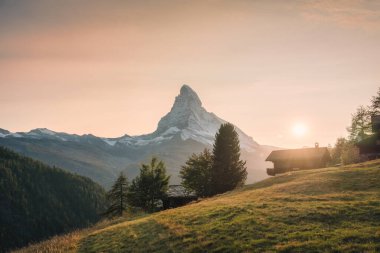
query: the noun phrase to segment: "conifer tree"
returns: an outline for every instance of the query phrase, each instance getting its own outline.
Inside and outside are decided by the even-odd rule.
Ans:
[[[130,204],[133,206],[142,208],[146,211],[152,212],[156,210],[159,200],[165,198],[168,187],[170,176],[166,176],[166,169],[165,165],[163,161],[159,161],[154,156],[149,164],[142,164],[140,170],[140,175],[135,178],[132,182],[130,187],[128,196]]]
[[[182,185],[187,189],[194,191],[198,196],[202,197],[206,197],[211,195],[210,185],[211,181],[211,171],[213,160],[211,152],[206,148],[202,153],[198,154],[192,154],[186,162],[186,164],[181,168],[180,175],[182,179]]]
[[[107,198],[109,206],[106,212],[105,213],[106,216],[111,217],[118,216],[122,216],[123,212],[127,210],[127,201],[128,185],[128,181],[126,177],[125,177],[123,173],[120,173],[119,177],[117,179],[111,189],[107,194]]]
[[[247,176],[245,161],[240,160],[240,148],[238,135],[232,124],[228,123],[221,125],[221,126],[215,137],[215,142],[213,148],[213,165],[211,171],[211,190],[213,194],[217,194],[232,190],[244,184]]]

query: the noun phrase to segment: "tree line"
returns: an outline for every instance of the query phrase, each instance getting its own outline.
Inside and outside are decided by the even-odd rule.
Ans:
[[[39,241],[61,233],[66,233],[76,229],[86,227],[96,222],[101,218],[100,214],[105,211],[106,205],[105,197],[106,193],[100,185],[87,178],[66,172],[58,168],[49,166],[35,160],[20,155],[8,149],[0,147],[0,252],[24,246],[30,243]]]
[[[243,186],[247,177],[246,162],[241,160],[240,159],[240,148],[238,135],[232,124],[227,123],[221,125],[221,126],[215,137],[212,153],[207,148],[199,154],[193,154],[182,168],[180,172],[180,176],[182,179],[182,185],[187,189],[195,191],[199,197],[207,197],[226,192],[234,189],[238,187]]]
[[[182,181],[182,185],[189,191],[193,191],[200,197],[208,197],[223,193],[244,185],[247,176],[246,163],[240,159],[240,146],[237,132],[232,124],[227,123],[221,125],[215,136],[215,140],[212,152],[207,149],[198,154],[192,154],[181,168],[180,175]],[[163,200],[167,197],[167,193],[170,176],[166,175],[166,168],[164,162],[154,157],[149,163],[141,165],[139,175],[129,183],[127,178],[122,172],[118,177],[110,191],[107,194],[108,208],[104,215],[109,217],[120,216],[130,208],[139,208],[147,212],[153,212],[161,208]]]
[[[373,134],[372,130],[371,117],[380,114],[380,87],[375,95],[370,100],[370,104],[366,106],[360,105],[356,110],[351,116],[351,123],[349,127],[347,127],[348,134],[349,134],[347,138],[341,137],[337,139],[335,144],[331,151],[332,165],[339,164],[350,164],[360,162],[359,151],[356,144],[366,138],[367,138]]]
[[[136,207],[148,212],[153,212],[160,208],[160,201],[166,197],[166,194],[170,177],[166,175],[166,168],[164,162],[157,159],[158,158],[153,157],[150,163],[141,165],[139,177],[138,176],[129,183],[127,177],[121,172],[111,189],[107,194],[108,207],[104,215],[110,217],[123,215],[123,212],[128,210],[129,207]]]

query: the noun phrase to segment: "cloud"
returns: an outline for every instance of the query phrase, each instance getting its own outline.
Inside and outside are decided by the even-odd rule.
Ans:
[[[316,0],[312,1],[308,1],[301,4],[301,14],[307,19],[316,22],[321,22],[334,23],[342,27],[354,29],[360,29],[368,31],[380,31],[380,1],[372,0],[333,0],[335,1],[327,0]]]

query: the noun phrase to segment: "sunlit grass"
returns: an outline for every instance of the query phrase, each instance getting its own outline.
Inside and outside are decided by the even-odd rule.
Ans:
[[[78,244],[79,240],[90,232],[87,230],[79,230],[62,236],[56,236],[50,239],[37,244],[34,244],[28,247],[19,250],[13,251],[18,253],[45,252],[57,253],[66,252],[77,252]]]
[[[265,251],[296,252],[316,251],[373,252],[380,250],[380,176],[379,161],[363,165],[346,167],[294,172],[272,178],[237,191],[212,198],[181,208],[169,210],[140,219],[115,225],[93,233],[80,242],[79,252],[176,252],[261,252]]]
[[[12,252],[17,253],[46,253],[44,252],[57,253],[68,252],[70,253],[77,252],[79,243],[80,240],[87,236],[91,233],[105,228],[110,226],[124,222],[129,220],[139,218],[144,216],[147,214],[139,213],[138,212],[132,215],[130,214],[117,218],[109,220],[105,219],[98,223],[92,227],[85,229],[77,230],[70,233],[58,236],[55,236],[47,240],[43,241],[39,243],[32,244],[27,247],[12,251]]]
[[[380,252],[380,160],[373,162],[344,167],[292,172],[272,178],[238,190],[183,207],[169,210],[124,222],[116,222],[92,229],[78,237],[69,238],[67,251],[94,252],[289,252]],[[59,245],[66,244],[62,242],[50,242]]]

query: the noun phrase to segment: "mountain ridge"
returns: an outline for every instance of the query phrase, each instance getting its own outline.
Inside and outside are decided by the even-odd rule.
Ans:
[[[180,93],[175,99],[175,101],[169,113],[162,117],[158,123],[156,130],[153,133],[133,136],[126,134],[120,137],[109,138],[105,137],[100,137],[90,134],[85,134],[81,135],[75,134],[70,134],[63,132],[58,132],[45,128],[39,128],[33,129],[28,132],[19,132],[13,133],[4,129],[0,131],[1,137],[6,137],[45,138],[56,138],[63,141],[74,140],[78,140],[78,138],[83,138],[94,137],[102,139],[107,144],[112,146],[117,143],[135,145],[144,145],[165,140],[179,134],[183,140],[193,139],[204,144],[212,144],[214,136],[220,125],[227,122],[202,107],[202,103],[196,92],[189,86],[185,84],[180,88]],[[251,152],[259,145],[251,137],[235,126],[240,138],[241,148]]]
[[[0,132],[0,144],[23,154],[50,164],[65,168],[71,171],[91,178],[105,186],[109,186],[114,178],[122,171],[126,171],[128,176],[132,178],[136,176],[138,172],[139,164],[153,156],[157,156],[167,162],[168,173],[172,175],[172,183],[179,183],[178,173],[181,167],[190,155],[201,151],[205,148],[212,148],[215,135],[221,125],[227,121],[208,111],[202,106],[202,102],[197,93],[187,85],[182,85],[179,94],[176,98],[170,111],[160,119],[154,132],[148,134],[133,136],[127,134],[114,138],[100,137],[90,134],[79,135],[53,131],[46,128],[38,128],[25,132],[12,133],[5,129]],[[241,130],[235,125],[236,130],[239,136],[241,149],[243,158],[252,161],[247,163],[251,171],[255,171],[255,175],[248,175],[249,182],[257,181],[266,177],[264,158],[272,150],[266,146],[262,146]]]

